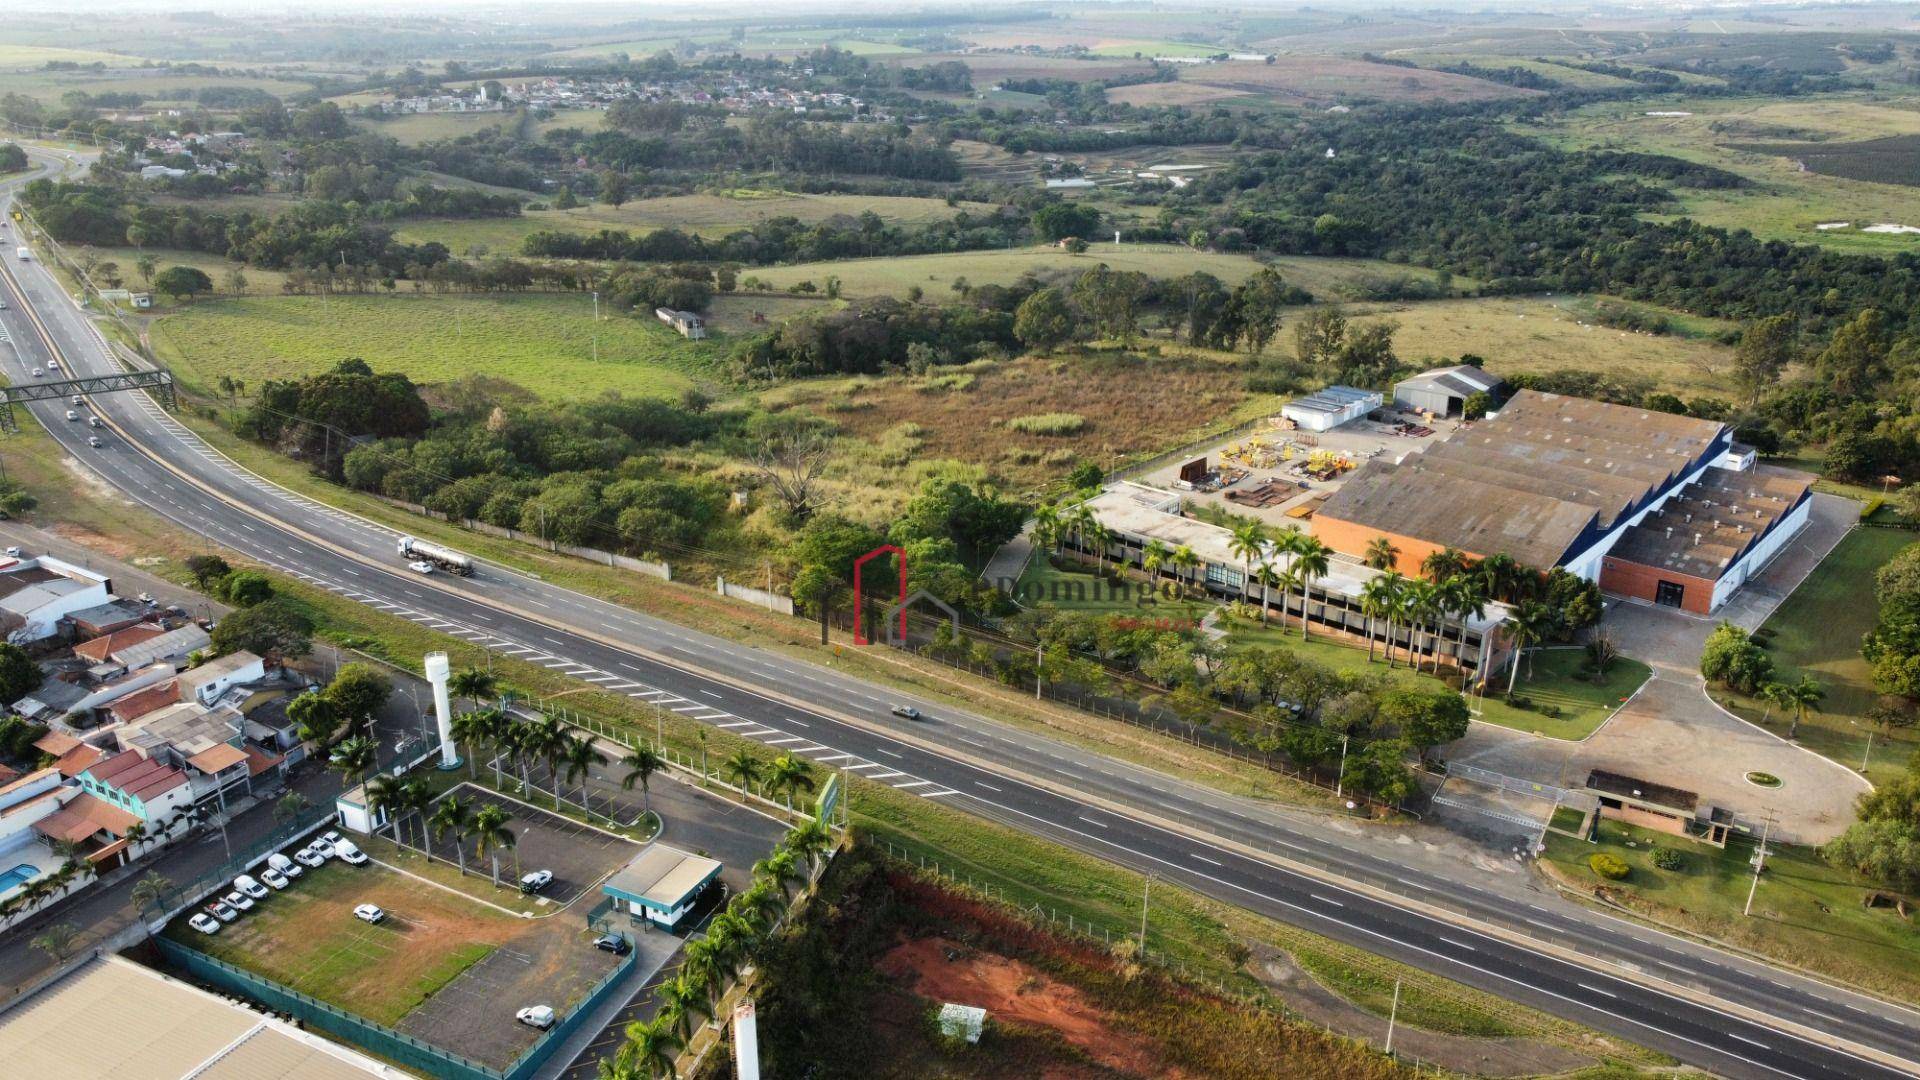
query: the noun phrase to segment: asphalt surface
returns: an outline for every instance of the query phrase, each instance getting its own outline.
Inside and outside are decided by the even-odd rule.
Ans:
[[[1908,1060],[1920,1053],[1920,1014],[1567,903],[1520,876],[1452,871],[1373,833],[1249,800],[862,682],[816,665],[701,634],[484,562],[472,578],[413,575],[397,556],[397,533],[267,483],[204,444],[142,393],[103,396],[89,403],[118,430],[101,432],[64,420],[64,401],[30,408],[71,455],[137,502],[186,529],[349,599],[879,783],[926,797],[1622,1037],[1725,1076],[1857,1078],[1914,1075],[1790,1030],[1793,1024]],[[36,312],[73,377],[120,370],[100,334],[43,267],[6,258],[0,291],[11,304],[0,316],[13,348],[0,347],[0,369],[16,383],[53,357],[22,305]],[[911,726],[889,715],[892,703],[915,703],[929,718]],[[1571,961],[1550,949],[1575,949],[1593,961]],[[1728,1002],[1757,1012],[1758,1021],[1728,1011]]]

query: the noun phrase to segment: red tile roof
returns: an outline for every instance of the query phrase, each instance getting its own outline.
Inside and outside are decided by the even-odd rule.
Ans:
[[[160,636],[167,632],[163,627],[144,623],[104,635],[75,646],[72,653],[98,664],[107,661],[115,652]]]
[[[118,838],[140,821],[138,817],[90,794],[83,792],[73,798],[66,806],[35,823],[32,828],[49,838],[55,840],[78,841],[88,838],[103,830]]]
[[[188,782],[186,774],[181,770],[130,751],[126,751],[108,758],[86,771],[94,779],[135,797],[146,799],[160,795]]]
[[[126,696],[110,706],[109,712],[116,721],[123,723],[130,722],[165,707],[179,703],[179,697],[177,680],[169,680]]]

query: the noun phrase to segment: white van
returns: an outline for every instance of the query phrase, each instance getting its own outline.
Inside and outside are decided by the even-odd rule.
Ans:
[[[286,856],[277,852],[267,856],[267,862],[269,866],[289,879],[299,877],[303,871],[299,866]]]
[[[367,862],[369,858],[351,841],[344,838],[334,841],[333,846],[337,856],[350,865],[360,865]]]

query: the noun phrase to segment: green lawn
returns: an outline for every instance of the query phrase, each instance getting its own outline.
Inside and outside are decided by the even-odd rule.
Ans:
[[[448,983],[522,930],[521,919],[471,902],[439,888],[372,865],[350,867],[336,861],[308,871],[209,938],[176,919],[165,932],[175,939],[220,959],[390,1027]],[[354,917],[351,910],[360,903],[375,903],[390,913],[383,923],[372,926]]]
[[[1861,901],[1867,890],[1847,874],[1825,865],[1810,848],[1774,846],[1755,897],[1752,917],[1741,915],[1753,877],[1749,861],[1756,845],[1750,838],[1738,837],[1724,850],[1608,820],[1601,823],[1596,844],[1549,833],[1545,858],[1558,875],[1583,890],[1602,883],[1587,865],[1588,856],[1602,851],[1621,857],[1631,868],[1630,878],[1610,885],[1619,900],[1651,916],[1858,985],[1911,1001],[1920,1000],[1920,928],[1887,909],[1867,909]],[[1679,871],[1661,871],[1651,864],[1651,851],[1660,845],[1684,851],[1687,863]]]
[[[1651,676],[1650,668],[1639,661],[1620,657],[1602,682],[1585,679],[1585,653],[1581,648],[1539,649],[1521,668],[1514,693],[1533,702],[1534,709],[1517,708],[1503,701],[1506,682],[1496,674],[1493,688],[1484,696],[1468,698],[1477,720],[1559,739],[1579,740],[1589,735]],[[1379,651],[1370,662],[1367,650],[1326,636],[1314,635],[1303,641],[1297,625],[1283,629],[1275,622],[1263,627],[1256,622],[1223,617],[1222,624],[1230,629],[1232,647],[1282,647],[1338,671],[1374,673],[1411,687],[1434,690],[1445,685],[1435,675],[1411,670],[1402,663],[1390,669]],[[1539,710],[1544,706],[1557,708],[1561,715],[1551,717]]]
[[[240,376],[253,388],[272,378],[289,378],[326,368],[349,356],[363,358],[376,370],[400,370],[421,383],[441,383],[472,374],[505,379],[548,399],[578,399],[614,390],[627,395],[672,396],[711,377],[727,346],[721,341],[688,342],[648,315],[611,313],[598,324],[598,361],[594,359],[592,300],[583,294],[517,294],[513,295],[292,297],[220,300],[195,304],[154,324],[153,337],[157,352],[189,386],[210,393],[220,375]]]
[[[1823,686],[1827,697],[1798,729],[1798,743],[1853,769],[1861,767],[1869,732],[1876,732],[1868,780],[1886,782],[1901,774],[1911,753],[1920,748],[1920,735],[1908,728],[1893,738],[1869,726],[1864,716],[1875,700],[1870,668],[1859,652],[1861,636],[1873,626],[1878,615],[1873,593],[1875,570],[1906,546],[1920,540],[1920,535],[1904,529],[1861,527],[1849,533],[1762,626],[1761,636],[1782,675],[1790,679],[1806,673]],[[1739,715],[1785,737],[1789,718],[1753,699],[1716,688],[1714,698]]]

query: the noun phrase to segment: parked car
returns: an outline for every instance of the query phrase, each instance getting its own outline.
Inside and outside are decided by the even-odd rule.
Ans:
[[[203,913],[195,913],[188,920],[190,927],[204,934],[211,935],[218,933],[222,923]]]
[[[20,558],[22,554],[22,549],[17,546],[10,546],[5,549],[6,556],[12,558]]]
[[[922,718],[920,711],[915,707],[903,705],[894,705],[891,710],[892,714],[916,722]]]
[[[310,868],[317,868],[324,864],[325,858],[310,848],[304,848],[294,853],[293,859],[301,865]]]
[[[625,937],[614,933],[609,933],[601,936],[595,940],[594,947],[602,951],[608,952],[618,956],[623,956],[631,951],[631,946]]]
[[[343,839],[340,832],[331,830],[319,836],[319,840],[331,846],[339,844]]]
[[[314,840],[307,845],[306,849],[325,860],[335,857],[337,853],[332,843],[322,836]]]
[[[522,892],[530,894],[535,893],[547,887],[553,880],[554,876],[551,870],[542,869],[524,874],[519,881]]]
[[[368,903],[364,903],[355,907],[353,913],[355,917],[370,924],[377,924],[383,921],[386,917],[384,910],[376,905]]]
[[[243,874],[235,879],[233,883],[235,890],[254,899],[264,899],[268,894],[268,890],[264,887],[252,876]]]
[[[238,918],[239,911],[221,900],[215,900],[205,905],[204,910],[223,922],[231,922]]]
[[[268,855],[267,862],[268,866],[290,879],[296,878],[304,872],[301,868],[284,854],[276,852]]]
[[[367,856],[350,841],[342,839],[334,843],[334,850],[339,858],[351,865],[362,865],[368,861]]]
[[[537,1005],[520,1009],[516,1014],[516,1018],[522,1023],[541,1030],[545,1030],[551,1027],[555,1021],[555,1012],[550,1006],[542,1005]]]
[[[238,911],[243,912],[250,910],[255,904],[254,900],[238,890],[233,890],[222,897],[221,901]]]
[[[283,890],[289,886],[290,882],[284,875],[271,868],[261,870],[259,879],[276,891]]]

